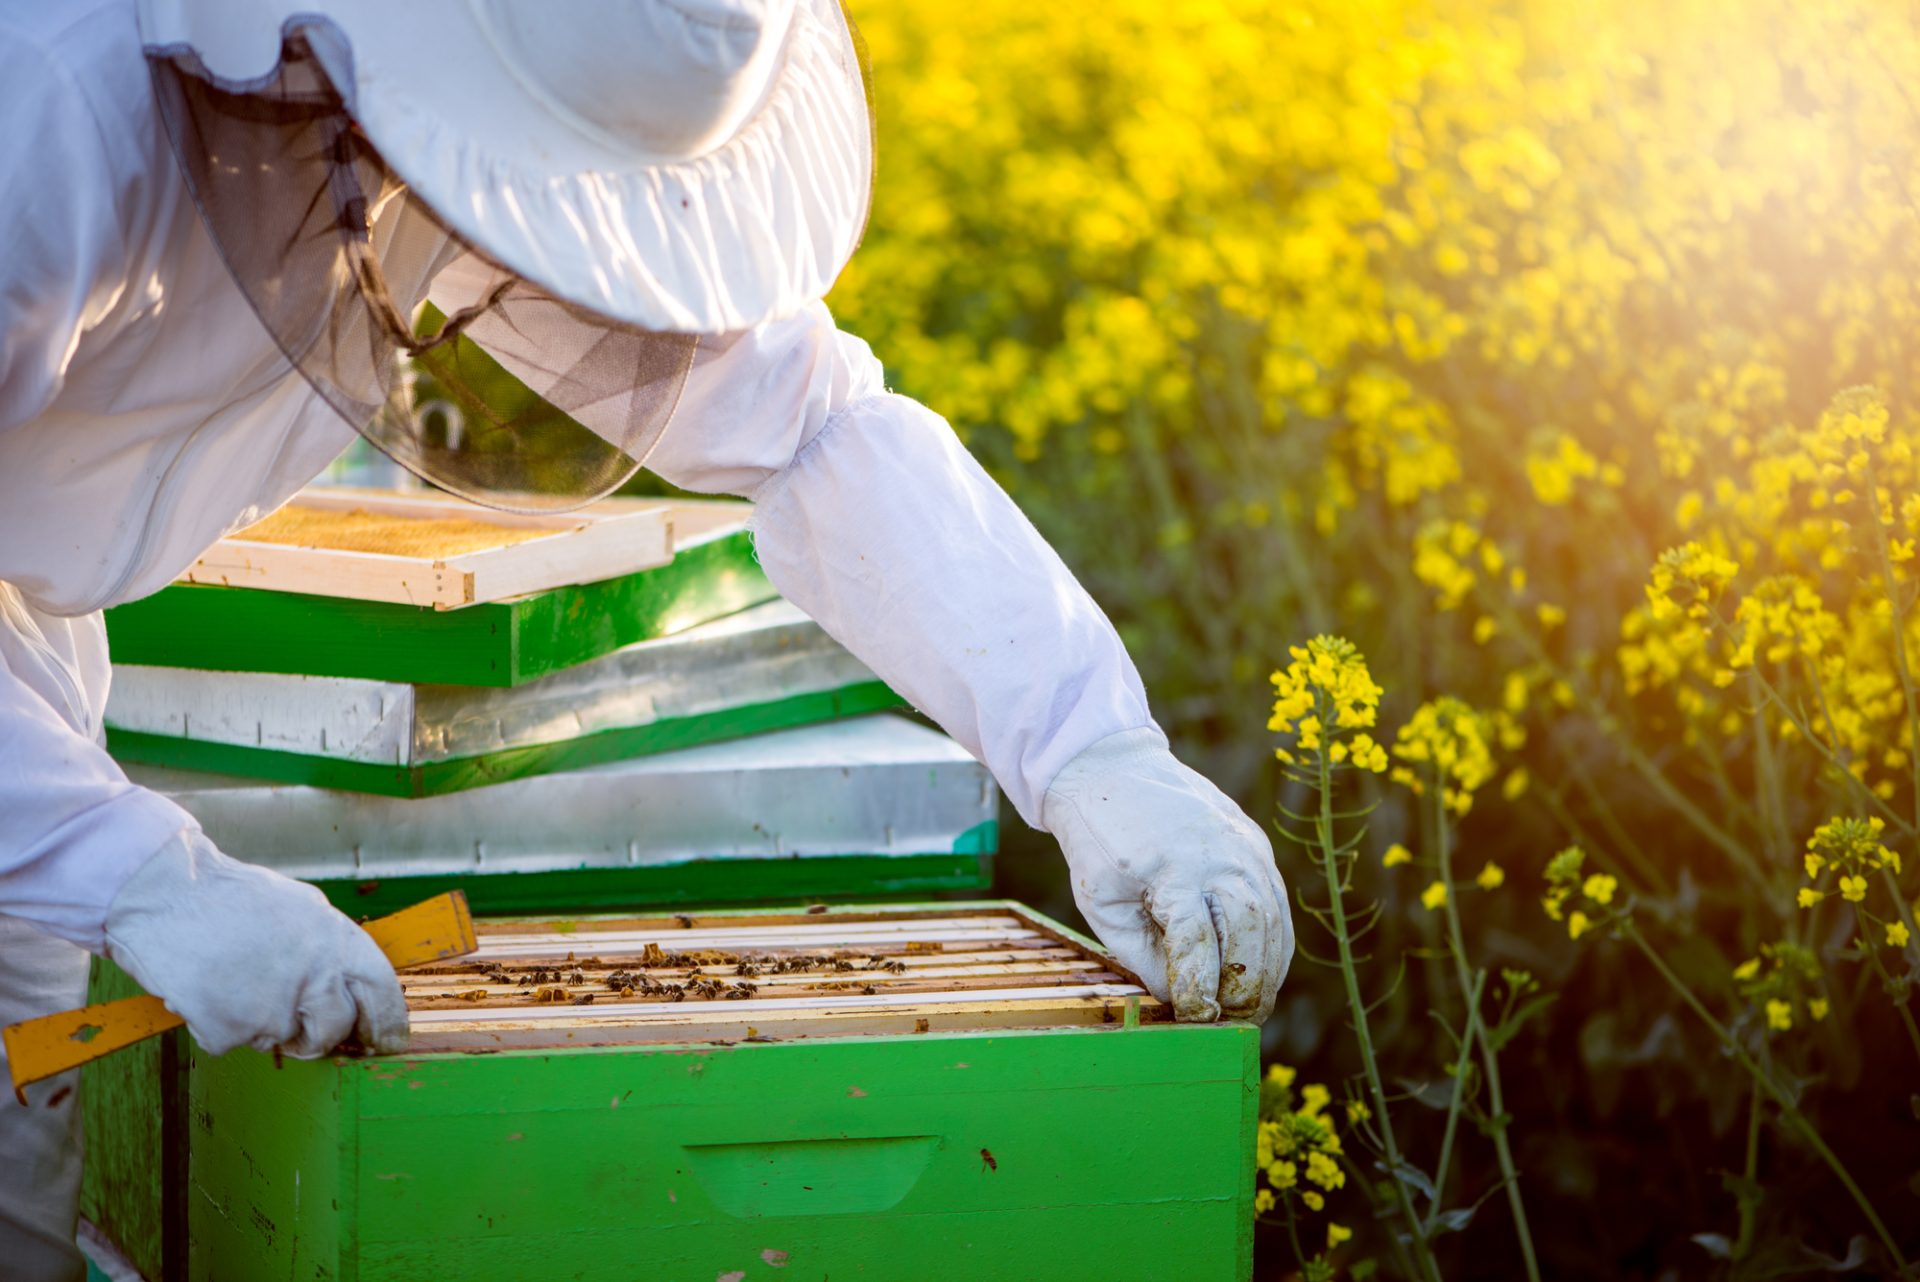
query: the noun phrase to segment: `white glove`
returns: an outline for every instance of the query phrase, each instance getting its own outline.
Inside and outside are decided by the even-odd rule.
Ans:
[[[370,936],[330,905],[319,889],[223,855],[198,831],[189,831],[160,850],[129,879],[110,905],[105,923],[107,955],[185,1020],[196,1042],[215,1056],[242,1044],[306,1059],[324,1056],[351,1033],[374,1050],[390,1053],[405,1050],[409,1031],[408,1011],[393,968]]]
[[[1160,731],[1149,727],[1112,734],[1084,750],[1059,772],[1043,799],[1044,822],[1060,843],[1069,866],[1076,904],[1103,942],[1160,1000],[1172,1000],[1178,1020],[1209,1021],[1224,1017],[1263,1021],[1271,1012],[1294,951],[1289,902],[1267,836],[1214,785],[1173,758]]]

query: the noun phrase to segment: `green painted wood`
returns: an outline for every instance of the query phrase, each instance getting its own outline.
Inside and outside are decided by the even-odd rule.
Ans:
[[[406,798],[438,795],[501,782],[904,707],[906,702],[878,680],[829,691],[812,692],[716,712],[662,720],[643,726],[612,729],[569,740],[411,766],[385,765],[109,728],[108,750],[121,761]]]
[[[750,536],[744,531],[685,547],[665,566],[621,577],[450,611],[254,589],[178,584],[105,613],[113,661],[189,668],[354,677],[407,682],[507,688],[637,642],[664,636],[777,598],[754,557]]]
[[[1101,1279],[1105,1282],[1230,1282],[1250,1274],[1257,1029],[1218,1025],[957,1034],[745,1045],[586,1049],[274,1064],[251,1051],[193,1059],[190,1245],[194,1278],[354,1279],[370,1282],[424,1278],[709,1281],[716,1279]]]
[[[195,1047],[188,1056],[186,1231],[186,1277],[196,1282],[255,1282],[266,1279],[326,1279],[341,1282],[356,1275],[339,1267],[355,1255],[358,1182],[351,1178],[340,1157],[353,1149],[358,1118],[348,1103],[355,1083],[327,1062],[282,1061],[245,1049],[217,1059]],[[218,1089],[243,1074],[243,1089]],[[432,1270],[422,1277],[456,1276]]]
[[[82,1121],[86,1154],[81,1193],[81,1214],[108,1235],[145,1279],[162,1278],[162,1199],[157,1155],[162,1151],[161,1040],[152,1038],[81,1067]],[[141,994],[144,990],[113,963],[96,957],[90,967],[88,1004]]]
[[[938,891],[980,891],[991,885],[991,849],[905,856],[859,855],[796,858],[718,859],[616,869],[577,869],[541,873],[473,874],[387,878],[376,881],[330,880],[316,883],[336,906],[356,917],[383,915],[453,888],[464,890],[475,913],[490,915],[635,911],[656,908],[853,899],[895,899]]]

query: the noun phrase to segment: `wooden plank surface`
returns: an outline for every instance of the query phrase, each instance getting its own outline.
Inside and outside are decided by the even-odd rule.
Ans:
[[[354,599],[448,610],[636,572],[666,564],[673,556],[671,511],[666,503],[613,507],[601,505],[570,514],[524,515],[498,512],[451,498],[368,491],[341,492],[324,488],[302,491],[287,506],[319,513],[369,513],[420,525],[424,537],[438,521],[459,520],[464,526],[493,525],[515,538],[498,546],[444,555],[405,550],[397,540],[393,552],[327,546],[324,527],[302,533],[311,543],[251,540],[244,530],[219,541],[180,576],[180,582]]]

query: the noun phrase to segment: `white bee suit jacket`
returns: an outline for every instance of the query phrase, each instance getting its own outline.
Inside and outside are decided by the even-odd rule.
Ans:
[[[97,947],[103,911],[127,876],[191,820],[166,802],[130,785],[96,745],[106,675],[97,610],[160,589],[217,538],[273,510],[316,474],[353,436],[277,351],[226,272],[181,181],[157,119],[129,0],[96,0],[48,14],[22,0],[0,0],[0,108],[11,123],[0,212],[12,251],[0,259],[0,578],[13,605],[0,630],[0,909],[81,945]],[[884,391],[879,363],[817,304],[787,319],[704,345],[678,411],[648,466],[684,488],[754,497],[759,555],[778,588],[988,764],[1023,815],[1037,824],[1044,792],[1061,766],[1093,741],[1151,721],[1138,677],[1104,616],[1021,514],[930,411]]]

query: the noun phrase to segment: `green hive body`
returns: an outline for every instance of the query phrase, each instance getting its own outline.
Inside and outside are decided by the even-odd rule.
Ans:
[[[1246,1024],[1180,1025],[1135,1019],[1137,997],[1083,1006],[1072,995],[1034,1004],[1033,1027],[951,1026],[940,1005],[899,1007],[892,1034],[770,1037],[749,1025],[788,1016],[738,1015],[747,1035],[700,1042],[635,1041],[568,1017],[536,1026],[512,1012],[514,1049],[425,1051],[407,1056],[280,1062],[247,1049],[209,1057],[178,1032],[151,1057],[124,1056],[89,1065],[87,1086],[121,1116],[89,1113],[88,1216],[101,1223],[149,1278],[353,1282],[580,1280],[848,1279],[1238,1282],[1250,1275],[1258,1030]],[[916,917],[1011,910],[1060,943],[1090,949],[1090,943],[1012,904],[902,907]],[[831,923],[843,910],[730,911],[727,922]],[[481,1045],[460,1039],[416,1013],[416,1045]],[[541,926],[592,950],[588,921]],[[158,1115],[159,1153],[127,1114]],[[95,992],[124,991],[125,980],[103,964]],[[847,911],[847,921],[883,921],[897,910]],[[713,1018],[724,1021],[736,1003],[713,1002]]]
[[[1153,1027],[859,1038],[760,1045],[623,1047],[281,1064],[251,1052],[190,1059],[191,1152],[186,1255],[194,1279],[390,1282],[556,1279],[681,1282],[745,1279],[1040,1279],[1160,1282],[1247,1278],[1250,1268],[1257,1031],[1249,1026]]]

